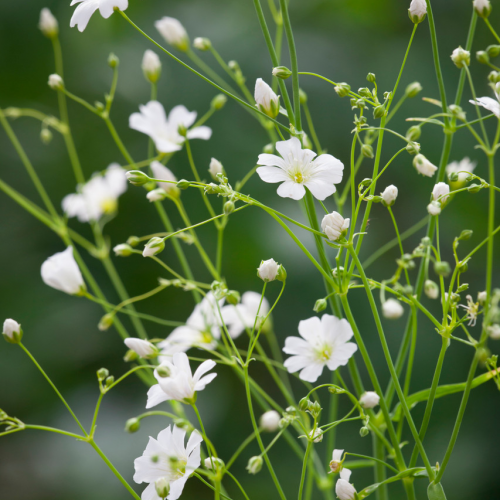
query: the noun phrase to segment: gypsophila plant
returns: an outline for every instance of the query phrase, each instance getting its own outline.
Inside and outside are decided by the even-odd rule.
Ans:
[[[34,109],[0,108],[0,122],[40,196],[41,206],[0,180],[0,189],[61,238],[61,251],[47,258],[40,271],[46,285],[83,300],[90,300],[105,310],[98,329],[115,329],[126,345],[123,374],[111,375],[105,367],[97,371],[97,403],[90,427],[84,426],[28,348],[30,336],[15,319],[4,320],[3,337],[23,350],[50,384],[79,427],[78,433],[27,423],[0,410],[1,437],[32,429],[61,434],[91,446],[134,499],[180,499],[187,481],[199,481],[218,499],[251,498],[231,469],[236,460],[244,462],[249,475],[270,474],[275,487],[268,498],[290,499],[307,500],[314,498],[360,500],[371,495],[388,500],[393,483],[401,483],[409,500],[416,499],[415,482],[426,483],[429,500],[446,499],[443,485],[472,389],[493,380],[500,388],[500,370],[490,350],[500,337],[500,290],[493,286],[495,221],[495,158],[500,142],[500,69],[492,62],[500,53],[500,45],[491,45],[471,58],[471,49],[478,20],[499,44],[500,38],[488,19],[492,7],[488,0],[470,0],[472,16],[468,38],[450,54],[456,69],[456,98],[452,102],[446,92],[440,67],[445,59],[440,55],[430,0],[412,0],[409,6],[408,43],[399,72],[391,88],[379,88],[375,73],[368,73],[366,86],[353,91],[354,85],[300,69],[292,30],[293,14],[286,0],[269,0],[270,16],[258,0],[253,1],[273,67],[255,81],[254,93],[236,60],[226,63],[208,38],[197,37],[192,43],[180,20],[165,16],[152,26],[137,27],[127,0],[72,0],[76,6],[70,24],[82,32],[97,17],[121,17],[130,27],[130,36],[145,37],[150,45],[136,74],[151,86],[151,99],[130,116],[128,126],[144,136],[146,159],[133,160],[111,117],[118,80],[119,59],[113,54],[107,60],[114,77],[103,102],[92,103],[74,94],[64,81],[58,22],[47,8],[41,11],[39,29],[54,44],[55,72],[48,77],[48,85],[58,94],[59,116],[50,116]],[[281,345],[271,316],[276,308],[287,308],[287,249],[273,248],[274,256],[255,263],[255,286],[260,292],[240,290],[231,276],[224,276],[224,234],[242,210],[263,211],[303,254],[303,261],[325,285],[324,296],[314,298],[310,318],[294,318],[298,326]],[[149,411],[128,419],[125,430],[139,433],[143,418],[161,418],[166,423],[156,438],[144,436],[145,452],[134,461],[136,486],[120,474],[97,444],[96,430],[101,402],[118,384],[127,384],[130,374],[144,381],[143,404]],[[234,177],[234,166],[209,157],[201,170],[192,153],[198,140],[211,140],[210,118],[234,101],[267,133],[267,142],[242,180]],[[241,412],[235,418],[250,420],[254,431],[234,446],[234,456],[219,456],[217,442],[209,437],[196,403],[218,383],[217,374],[223,365],[234,374],[246,393],[247,413]],[[54,133],[63,135],[76,187],[59,205],[51,200],[10,122],[24,115],[41,121],[41,138],[48,143]],[[424,98],[437,109],[428,117],[409,117],[410,127],[406,132],[390,128],[394,115],[404,111],[404,102],[422,93],[420,82],[402,83],[415,34],[423,22],[429,24],[439,95]],[[352,109],[354,126],[344,123],[345,136],[352,135],[351,156],[344,162],[321,148],[304,91],[313,77],[332,88],[331,99]],[[74,144],[67,108],[70,99],[103,120],[125,164],[114,163],[86,179]],[[218,92],[202,116],[180,104],[166,109],[157,93],[163,58],[171,58]],[[105,225],[118,214],[120,196],[128,189],[140,189],[151,203],[149,218],[157,218],[158,232],[147,235],[130,226],[128,241],[109,242]],[[428,213],[421,222],[402,231],[405,214],[398,214],[398,188],[387,179],[395,160],[406,163],[408,183],[418,183],[423,175],[436,183],[426,199],[413,199]],[[487,233],[478,235],[466,227],[451,242],[440,236],[440,225],[454,205],[467,202],[474,196],[488,197]],[[150,258],[161,275],[155,288],[130,298],[112,260]],[[141,313],[135,306],[169,287],[192,298],[193,312],[181,322]],[[462,399],[457,415],[448,414],[447,445],[430,456],[426,434],[430,426],[434,401],[459,392]],[[276,196],[303,207],[304,220],[299,221],[259,201],[259,193],[246,194],[246,182],[256,173],[261,183],[277,183]],[[381,203],[388,213],[385,222],[396,237],[362,263],[359,254],[370,241],[369,217],[374,203]],[[443,364],[459,343],[468,348],[471,362],[459,384],[440,385]],[[467,159],[450,162],[454,136],[469,133],[488,167],[484,178],[475,173],[476,164]],[[343,448],[343,435],[334,431],[353,422],[359,427],[359,439],[372,435],[373,453],[365,456]],[[430,388],[414,392],[414,354],[421,348],[427,353],[427,367],[438,355]],[[283,439],[297,458],[297,470],[287,478],[276,472],[272,447]],[[86,263],[90,257],[99,260],[122,301],[116,305],[108,301]],[[380,282],[367,276],[367,267],[393,247],[400,252],[391,272]],[[379,340],[391,379],[384,388],[364,340],[371,335]],[[484,285],[480,290],[469,290],[466,271],[481,249],[486,249]],[[478,63],[489,65],[490,96],[476,96],[471,66]],[[386,324],[407,314],[397,356],[390,352],[385,332]],[[371,327],[361,332],[350,305],[363,293],[368,300]],[[207,216],[193,223],[183,199],[186,190],[200,193]],[[444,133],[440,158],[419,142],[423,127]],[[433,353],[417,339],[420,329],[429,329],[442,338],[440,353]],[[209,278],[195,276],[184,245],[192,245]],[[187,154],[190,170],[173,172],[166,166],[175,155]],[[217,247],[213,256],[196,230],[207,224]],[[373,469],[373,483],[364,485],[355,472],[364,466]],[[150,338],[147,323],[154,322],[165,328],[163,338]],[[258,383],[251,374],[260,363],[267,372],[266,384]],[[194,51],[210,52],[219,66],[213,70]],[[281,39],[287,43],[291,68],[280,63]],[[400,144],[394,151],[383,144],[387,134],[395,136]],[[417,248],[410,248],[406,238],[418,232],[422,236]],[[417,420],[411,410],[419,403],[425,403],[424,417]],[[185,226],[176,230],[170,220],[173,213],[180,215]],[[81,223],[92,227],[93,240],[80,235]],[[163,259],[162,252],[171,245],[178,260]],[[363,163],[371,169],[370,177],[361,179],[358,172]],[[300,236],[312,235],[316,248],[308,248]],[[129,332],[119,317],[129,315],[134,331]],[[319,454],[318,442],[327,443],[327,460]],[[350,405],[347,414],[339,414],[338,400]],[[463,103],[462,94],[467,86],[474,99]],[[259,455],[247,454],[250,444],[258,444]],[[428,304],[433,300],[442,304],[437,315]],[[495,123],[495,135],[488,134],[486,122]],[[235,483],[234,495],[226,490],[227,483]]]

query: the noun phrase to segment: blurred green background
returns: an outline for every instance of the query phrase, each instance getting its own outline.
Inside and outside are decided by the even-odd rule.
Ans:
[[[64,248],[59,238],[2,193],[0,197],[0,318],[12,317],[23,324],[25,342],[85,423],[89,424],[98,392],[95,371],[105,365],[116,376],[126,371],[123,343],[113,329],[102,333],[96,328],[103,311],[93,303],[65,295],[43,285],[39,270],[44,259]],[[36,28],[40,9],[48,6],[59,20],[67,88],[91,102],[101,100],[110,87],[111,71],[105,62],[112,51],[120,58],[120,79],[111,118],[136,161],[146,158],[146,137],[128,128],[128,116],[149,99],[149,88],[139,68],[145,48],[153,48],[117,14],[105,21],[97,12],[84,33],[69,28],[70,0],[0,2],[0,107],[31,107],[57,115],[56,95],[45,83],[54,69],[51,45]],[[349,83],[355,89],[366,85],[366,73],[375,72],[380,91],[392,90],[413,27],[407,16],[408,0],[292,0],[290,9],[297,43],[300,69]],[[0,498],[12,500],[123,499],[128,495],[90,447],[61,436],[27,431],[0,439]],[[262,211],[249,209],[232,217],[227,230],[223,272],[231,289],[260,291],[261,284],[254,274],[260,260],[272,257],[285,265],[289,277],[286,292],[273,318],[280,344],[286,336],[297,334],[297,322],[312,316],[314,301],[324,295],[322,279],[289,238]],[[141,28],[159,40],[153,22],[166,15],[179,18],[192,38],[206,35],[226,60],[237,59],[251,88],[257,76],[270,80],[271,65],[251,1],[206,0],[132,1],[127,13]],[[500,499],[497,454],[499,398],[493,382],[473,391],[454,456],[443,483],[450,500]],[[0,408],[26,422],[74,430],[74,424],[41,375],[19,349],[5,343],[0,346]],[[132,377],[104,398],[95,439],[129,481],[133,474],[133,459],[142,454],[148,439],[166,425],[159,419],[146,420],[138,434],[124,434],[124,421],[145,411],[146,390],[140,381]],[[263,129],[238,106],[231,102],[208,123],[215,130],[211,140],[193,142],[195,161],[204,176],[212,155],[222,162],[233,184],[252,168],[267,139]],[[240,383],[229,370],[221,368],[217,379],[198,397],[207,432],[225,460],[252,430]],[[319,138],[324,148],[348,165],[353,116],[347,99],[340,100],[326,82],[304,76],[300,84],[307,93]],[[25,117],[11,123],[56,206],[76,187],[63,142],[57,134],[50,145],[40,143],[40,123]],[[422,82],[424,93],[405,104],[390,126],[404,134],[406,117],[431,115],[437,109],[421,101],[421,95],[438,98],[427,22],[419,26],[400,88],[416,80]],[[122,158],[101,120],[72,102],[68,105],[74,136],[86,176]],[[459,72],[448,57],[455,47],[466,44],[472,0],[433,0],[447,94],[453,99]],[[417,176],[408,155],[401,155],[378,185],[397,184],[400,194],[394,210],[402,231],[424,217],[434,180]],[[449,261],[452,238],[463,229],[474,229],[474,237],[460,246],[462,253],[474,247],[485,235],[487,193],[457,197],[441,218],[442,246]],[[203,114],[216,91],[162,55],[163,71],[159,86],[159,100],[168,108],[180,103]],[[143,235],[162,230],[159,219],[140,189],[132,187],[120,199],[120,215],[105,228],[113,245],[125,241],[129,235]],[[436,401],[431,424],[425,442],[431,462],[442,460],[460,400],[459,395]],[[441,342],[431,325],[421,318],[413,391],[429,387]],[[151,261],[137,257],[114,260],[131,296],[153,289],[159,276],[168,277]],[[0,178],[38,203],[38,197],[4,130],[0,130]],[[193,308],[191,295],[170,288],[138,308],[142,311],[183,322]],[[388,375],[364,293],[353,291],[353,310],[384,384]],[[244,453],[233,469],[252,498],[277,498],[266,469],[254,477],[245,473],[246,460],[258,451],[255,445]],[[282,442],[270,453],[289,497],[296,495],[301,464]],[[365,258],[395,235],[386,210],[375,204],[362,254]],[[298,219],[304,218],[297,202],[277,197],[274,185],[265,185],[255,175],[244,189],[264,202]],[[470,348],[454,342],[448,352],[441,383],[464,382],[472,355]],[[350,423],[338,433],[337,447],[357,453],[371,454],[370,438],[360,439],[358,423]],[[451,161],[468,156],[478,161],[477,174],[487,176],[485,160],[465,131],[456,134]],[[442,130],[428,126],[421,137],[422,152],[435,164],[440,160]],[[474,296],[484,288],[484,251],[470,264],[466,279]],[[374,279],[390,278],[397,253],[395,248],[368,270]],[[198,193],[188,191],[181,194],[194,222],[207,217]],[[111,301],[118,300],[99,262],[85,254],[86,261]],[[486,79],[489,69],[473,60],[472,67],[478,95],[491,95]],[[406,317],[386,325],[394,357],[406,322]],[[191,176],[184,150],[168,164],[178,178]],[[183,499],[211,499],[211,491],[189,480]],[[483,23],[479,22],[473,52],[495,42]],[[254,366],[255,378],[284,405],[268,374]],[[356,470],[351,477],[358,490],[372,482],[371,470]],[[192,248],[187,248],[197,279],[210,281]],[[383,158],[387,161],[401,145],[391,136],[385,138]],[[206,225],[199,233],[208,249],[214,252],[214,231]],[[149,323],[150,337],[165,337],[169,330]],[[169,245],[161,257],[177,268],[177,259]],[[90,238],[89,227],[72,220],[70,225]],[[316,445],[327,469],[331,450]],[[372,163],[366,160],[357,178],[369,177]],[[391,500],[405,497],[398,484],[391,491]],[[171,205],[165,204],[177,228],[182,225]],[[407,251],[417,246],[421,234],[405,242]],[[417,484],[418,498],[426,498],[424,480]],[[280,285],[269,286],[269,299],[275,298]],[[500,13],[495,10],[490,21],[498,27]],[[413,412],[419,422],[424,408],[419,405]],[[299,236],[313,249],[315,243],[303,233]],[[470,117],[474,116],[472,105],[462,104]],[[227,491],[237,499],[239,495],[229,483]],[[467,85],[463,104],[471,97]],[[212,64],[208,53],[200,56]],[[306,395],[301,387],[296,398]],[[498,268],[493,283],[498,286]],[[427,306],[437,311],[437,302]]]

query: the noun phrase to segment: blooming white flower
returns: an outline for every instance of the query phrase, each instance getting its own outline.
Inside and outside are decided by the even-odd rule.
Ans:
[[[268,282],[273,281],[277,278],[279,269],[278,263],[271,258],[265,261],[261,261],[259,268],[257,269],[258,275],[263,281]]]
[[[499,97],[497,94],[497,100],[490,97],[480,97],[475,100],[468,101],[472,104],[478,105],[488,110],[493,113],[496,117],[500,119],[500,106]]]
[[[379,404],[380,398],[378,394],[376,392],[372,391],[368,391],[363,394],[362,395],[359,400],[361,406],[366,409],[370,409],[373,408]]]
[[[272,118],[276,118],[279,113],[279,96],[277,96],[270,86],[259,77],[256,81],[255,87],[254,96],[258,109],[267,115]]]
[[[72,295],[79,295],[85,292],[86,288],[84,281],[77,263],[74,258],[73,253],[73,247],[69,246],[62,252],[57,253],[47,259],[41,266],[41,275],[44,283],[56,289]]]
[[[468,326],[475,326],[477,318],[479,311],[479,302],[474,302],[471,295],[467,295],[466,298],[467,302],[467,306],[461,304],[457,307],[463,307],[467,312],[467,318],[469,319]]]
[[[500,325],[496,324],[493,324],[487,328],[489,336],[494,340],[499,340],[500,338]]]
[[[430,215],[435,216],[439,215],[441,212],[441,203],[436,201],[432,201],[427,207],[427,210]]]
[[[179,134],[179,126],[188,129],[193,125],[196,119],[197,113],[188,111],[186,107],[182,105],[176,106],[169,112],[168,120],[163,105],[157,101],[151,101],[144,105],[139,106],[140,113],[134,113],[130,116],[129,123],[129,127],[147,135],[153,140],[158,151],[164,153],[169,153],[181,150],[186,138]],[[200,139],[207,140],[211,138],[212,131],[209,127],[202,126],[187,130],[186,139]]]
[[[400,317],[404,314],[404,309],[400,302],[394,299],[390,298],[384,302],[382,306],[382,311],[385,318],[392,319],[396,319]]]
[[[158,354],[158,349],[151,343],[147,341],[142,339],[134,338],[131,337],[124,340],[125,345],[132,350],[142,358],[146,359],[155,358]]]
[[[2,333],[4,337],[7,342],[12,343],[18,343],[22,340],[23,332],[21,326],[18,322],[12,319],[6,319],[3,324],[3,329]]]
[[[386,187],[384,191],[381,193],[382,200],[385,206],[392,206],[395,202],[398,195],[398,189],[395,185],[391,185],[387,187]]]
[[[479,16],[484,17],[488,17],[491,12],[492,6],[491,8],[491,4],[489,0],[474,0],[473,5]]]
[[[330,214],[325,215],[322,220],[321,227],[323,232],[328,236],[329,240],[333,241],[337,241],[344,233],[349,227],[350,223],[350,218],[345,219],[337,212],[335,211]]]
[[[169,483],[170,489],[168,500],[177,500],[181,495],[185,484],[189,477],[201,465],[200,449],[203,438],[197,430],[192,431],[186,447],[184,443],[186,431],[176,426],[169,426],[159,433],[157,439],[151,437],[143,455],[134,461],[135,474],[133,478],[136,483],[150,483],[142,494],[142,500],[161,500],[156,491],[155,482],[163,478]]]
[[[39,25],[38,26],[41,31],[46,37],[51,38],[57,36],[59,31],[58,22],[51,12],[49,8],[43,8],[40,13]]]
[[[473,162],[467,157],[458,162],[456,161],[447,165],[446,170],[447,175],[454,173],[458,173],[458,183],[464,183],[466,180],[469,174],[473,172],[476,166],[476,162]]]
[[[417,154],[414,158],[413,163],[414,166],[419,173],[425,176],[432,177],[438,168],[430,162],[425,156],[421,154]]]
[[[340,500],[354,500],[356,493],[356,491],[353,485],[349,483],[350,478],[351,474],[351,470],[344,468],[340,471],[340,476],[336,483],[335,491],[337,496]]]
[[[299,322],[298,330],[302,339],[297,337],[290,337],[286,338],[283,352],[293,355],[285,361],[284,365],[291,374],[300,370],[299,377],[303,380],[314,383],[322,373],[325,365],[332,371],[336,370],[339,366],[345,366],[357,349],[357,345],[349,341],[353,335],[353,331],[347,320],[326,314],[322,318],[314,317]]]
[[[427,13],[427,6],[425,0],[412,0],[409,10],[409,16],[412,21],[417,24],[423,21]]]
[[[178,19],[166,16],[155,22],[155,26],[160,34],[169,44],[182,51],[187,51],[189,47],[189,38],[185,29]]]
[[[215,349],[217,345],[217,341],[221,335],[221,324],[218,307],[222,307],[224,303],[224,299],[220,299],[217,307],[217,302],[212,292],[209,292],[200,303],[196,305],[192,313],[186,321],[186,325],[175,328],[165,340],[157,344],[162,350],[160,360],[170,359],[175,352],[184,352],[193,347],[211,350]]]
[[[161,163],[157,161],[153,161],[150,165],[154,178],[166,181],[172,181],[170,182],[157,182],[158,187],[164,191],[171,196],[176,197],[179,193],[179,189],[176,184],[171,183],[173,182],[177,182],[175,175],[165,166]]]
[[[306,186],[317,199],[322,200],[333,194],[336,190],[335,184],[341,183],[344,165],[339,160],[328,154],[323,154],[317,157],[316,153],[308,149],[302,149],[300,141],[294,137],[286,141],[276,142],[276,148],[282,157],[271,154],[260,154],[257,164],[262,166],[257,169],[257,173],[264,182],[273,183],[282,183],[278,188],[277,192],[279,196],[299,200],[304,198]]]
[[[209,166],[209,172],[214,180],[217,180],[217,174],[221,174],[225,172],[224,171],[222,163],[218,160],[212,157]]]
[[[344,450],[336,449],[335,448],[332,454],[332,460],[331,460],[329,465],[331,470],[331,473],[335,473],[339,472],[341,467],[342,461],[342,457]]]
[[[450,192],[450,188],[449,185],[443,182],[438,182],[434,187],[432,193],[432,197],[434,201],[438,201],[442,204],[443,204],[448,200],[448,196]]]
[[[70,5],[72,6],[80,2],[80,5],[76,8],[70,21],[70,27],[77,26],[80,32],[84,31],[90,19],[98,8],[103,18],[108,19],[113,13],[115,8],[124,12],[128,7],[128,0],[73,0]]]
[[[261,415],[260,422],[260,427],[265,431],[270,432],[274,432],[279,429],[279,424],[281,419],[281,415],[276,411],[270,410]]]
[[[196,393],[204,389],[218,374],[212,373],[203,377],[206,373],[214,368],[217,364],[212,360],[207,360],[201,363],[193,375],[190,366],[188,356],[183,352],[179,352],[173,355],[172,360],[165,360],[155,372],[155,377],[159,383],[150,388],[148,392],[148,399],[146,408],[151,408],[165,401],[173,400],[190,404],[194,402],[196,398]],[[167,372],[168,376],[162,377],[162,370]]]
[[[256,292],[248,291],[243,294],[240,303],[235,305],[226,305],[221,310],[222,317],[230,335],[233,338],[237,338],[246,329],[252,329],[254,325],[258,310],[259,312],[259,317],[265,317],[268,313],[270,308],[269,303],[265,297],[262,298],[261,294]],[[261,323],[258,320],[257,327],[258,329]]]
[[[80,222],[87,222],[99,220],[105,214],[113,214],[117,211],[118,199],[127,189],[127,180],[125,171],[119,164],[111,164],[106,170],[103,176],[96,172],[87,183],[78,187],[78,192],[66,196],[62,202],[62,208],[68,217],[77,217]]]
[[[61,90],[64,88],[64,84],[63,80],[61,76],[57,74],[50,74],[49,77],[48,84],[51,89],[56,90]]]
[[[152,83],[156,83],[160,77],[162,65],[159,57],[156,53],[149,49],[147,49],[144,54],[142,62],[142,69],[145,77],[148,81]]]

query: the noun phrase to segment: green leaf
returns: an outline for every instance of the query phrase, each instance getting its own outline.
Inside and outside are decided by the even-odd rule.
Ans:
[[[441,484],[442,483],[436,483],[438,484],[430,483],[427,492],[429,500],[446,500],[446,496],[443,488]]]

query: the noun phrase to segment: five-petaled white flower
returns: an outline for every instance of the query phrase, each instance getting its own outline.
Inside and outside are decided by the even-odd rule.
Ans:
[[[353,485],[349,483],[350,478],[351,474],[351,470],[346,468],[342,468],[340,472],[340,476],[336,483],[335,491],[337,496],[340,500],[354,500],[356,493],[356,491]]]
[[[153,140],[158,151],[164,153],[170,153],[180,150],[186,139],[200,139],[207,140],[211,138],[212,130],[206,126],[201,126],[189,129],[194,124],[197,114],[195,111],[189,112],[185,106],[181,105],[175,106],[170,112],[167,118],[163,105],[157,101],[151,101],[144,105],[139,106],[140,113],[134,113],[130,116],[129,123],[130,128],[134,129],[147,135]],[[179,133],[180,126],[187,130],[185,137]]]
[[[178,19],[166,16],[155,22],[155,27],[161,35],[169,44],[182,51],[187,51],[189,47],[189,38],[185,29]]]
[[[78,187],[78,192],[68,195],[63,199],[62,204],[63,209],[68,217],[77,217],[80,222],[87,222],[99,220],[105,214],[114,214],[117,209],[117,201],[120,195],[126,191],[127,187],[127,181],[125,171],[117,164],[111,164],[102,176],[100,173],[95,173],[91,179],[84,185]]]
[[[357,345],[349,341],[353,335],[353,331],[347,320],[326,314],[322,318],[314,317],[299,322],[298,330],[301,337],[288,337],[285,341],[284,353],[293,355],[285,361],[284,365],[291,374],[300,370],[299,377],[303,380],[314,383],[322,373],[325,365],[332,371],[336,370],[339,366],[345,366],[357,349]]]
[[[70,21],[70,27],[77,26],[80,32],[84,31],[91,17],[98,8],[103,18],[108,19],[113,13],[115,8],[123,11],[128,8],[128,0],[73,0],[70,5],[72,6],[79,3],[78,7],[76,8]]]
[[[41,275],[44,283],[56,289],[72,295],[79,295],[85,292],[86,288],[82,275],[73,255],[73,247],[69,246],[64,251],[55,254],[47,259],[41,266]]]
[[[379,404],[380,398],[378,394],[376,392],[372,391],[368,391],[364,393],[363,393],[359,400],[361,406],[366,409],[370,409],[373,408]]]
[[[170,489],[167,500],[176,500],[181,496],[184,486],[189,477],[201,464],[200,449],[203,438],[197,430],[193,430],[186,447],[184,443],[186,431],[176,426],[169,426],[159,433],[157,439],[151,437],[143,455],[134,461],[135,474],[133,478],[136,483],[150,483],[140,497],[144,500],[160,500],[154,483],[159,480],[164,479],[169,483]]]
[[[177,352],[184,352],[193,347],[212,350],[217,346],[217,341],[221,335],[221,322],[216,300],[210,291],[200,303],[196,305],[194,310],[188,319],[186,325],[175,328],[165,340],[157,344],[161,351],[161,360],[167,359]],[[224,299],[220,299],[217,304],[220,308],[224,303]]]
[[[458,179],[457,183],[464,183],[468,177],[474,170],[476,166],[476,162],[472,162],[468,157],[464,157],[460,162],[456,161],[451,163],[446,167],[446,171],[447,175],[454,174],[452,173],[457,173]]]
[[[315,198],[323,200],[337,191],[335,185],[342,181],[343,170],[344,166],[341,161],[328,154],[317,155],[309,149],[303,149],[298,138],[294,137],[286,141],[276,142],[276,148],[281,156],[266,154],[259,155],[257,164],[262,166],[257,169],[257,173],[264,182],[273,183],[282,183],[278,188],[277,192],[279,196],[299,200],[303,198],[306,192],[306,186]]]
[[[173,400],[190,404],[194,403],[196,399],[196,393],[204,389],[206,385],[212,381],[218,374],[214,373],[204,376],[206,373],[214,368],[217,364],[212,360],[207,360],[201,363],[193,375],[190,366],[188,356],[183,352],[174,353],[172,360],[165,360],[155,371],[155,376],[158,383],[150,388],[148,392],[148,399],[146,408],[151,408],[165,401]]]
[[[251,291],[243,293],[240,303],[235,305],[226,305],[221,310],[222,317],[225,324],[231,337],[236,339],[246,329],[252,329],[254,325],[256,318],[258,312],[260,318],[265,317],[269,311],[269,304],[266,298],[262,298],[262,305],[261,302],[261,294]],[[260,328],[260,321],[257,321],[256,329]],[[264,328],[268,325],[266,321]]]

